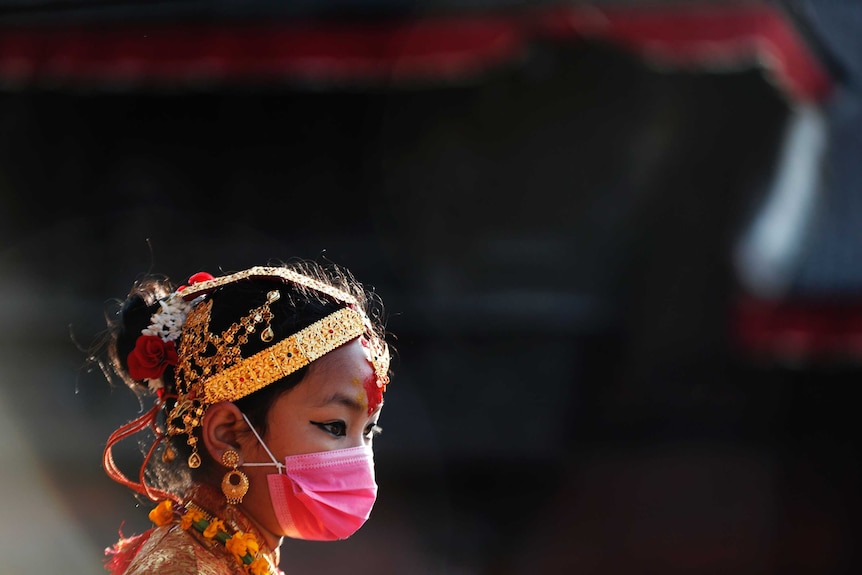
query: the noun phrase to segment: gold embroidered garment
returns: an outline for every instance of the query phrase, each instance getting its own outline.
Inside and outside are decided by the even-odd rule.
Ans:
[[[122,575],[248,575],[250,573],[223,544],[207,538],[192,528],[184,530],[177,521],[153,529],[148,538],[141,545]],[[232,530],[256,534],[261,544],[260,552],[269,564],[268,575],[284,575],[278,568],[278,555],[264,546],[262,537],[258,535],[248,519],[234,506],[226,506],[224,497],[206,486],[197,485],[188,500],[200,509],[213,510],[213,514],[222,518]]]
[[[141,547],[124,574],[127,575],[248,575],[230,553],[214,544],[206,548],[192,533],[182,530],[177,523],[156,528],[145,543]]]

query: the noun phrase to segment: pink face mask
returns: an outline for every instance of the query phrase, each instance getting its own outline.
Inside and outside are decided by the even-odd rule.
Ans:
[[[246,420],[256,437],[272,459],[272,463],[245,463],[244,466],[263,466],[276,465],[281,473],[267,475],[272,505],[281,529],[286,536],[299,539],[319,541],[345,539],[357,531],[369,517],[376,499],[377,487],[374,474],[373,451],[371,445],[345,449],[289,456],[285,458],[284,464],[278,462],[247,419]]]

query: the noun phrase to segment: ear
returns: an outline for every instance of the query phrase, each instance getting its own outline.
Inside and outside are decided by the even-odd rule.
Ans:
[[[239,439],[244,431],[248,431],[248,426],[244,419],[240,410],[232,403],[223,400],[208,407],[202,421],[202,440],[209,454],[214,461],[220,462],[224,452],[231,449],[241,453],[241,444]]]

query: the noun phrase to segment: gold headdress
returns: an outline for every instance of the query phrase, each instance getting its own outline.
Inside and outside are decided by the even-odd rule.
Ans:
[[[194,308],[186,316],[178,346],[175,374],[178,398],[169,415],[167,429],[169,435],[186,434],[192,453],[188,462],[193,469],[201,464],[193,431],[201,422],[207,406],[220,401],[236,401],[304,367],[327,353],[364,334],[369,339],[370,359],[377,376],[377,385],[382,393],[388,382],[389,351],[386,343],[376,336],[368,318],[358,307],[356,299],[351,295],[319,281],[286,268],[274,267],[254,267],[241,272],[196,283],[180,292],[184,300],[195,303]],[[246,358],[242,357],[241,348],[256,332],[265,344],[275,339],[270,323],[274,317],[269,305],[279,300],[282,294],[276,289],[269,291],[263,304],[254,308],[220,334],[211,333],[209,326],[213,301],[204,297],[218,287],[252,278],[276,278],[320,292],[346,305],[307,327]]]

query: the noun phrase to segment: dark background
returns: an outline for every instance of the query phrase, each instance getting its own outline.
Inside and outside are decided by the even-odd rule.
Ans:
[[[348,267],[384,298],[397,355],[376,455],[381,494],[371,521],[351,541],[327,544],[286,541],[282,549],[284,572],[510,574],[521,573],[851,573],[858,568],[859,446],[851,397],[860,376],[858,361],[782,361],[749,355],[735,337],[733,317],[743,286],[732,255],[768,190],[793,104],[761,70],[658,70],[618,46],[587,40],[533,45],[525,59],[490,69],[467,81],[424,86],[310,87],[264,83],[126,90],[21,88],[0,92],[0,296],[4,491],[2,570],[98,571],[101,549],[114,541],[121,522],[127,535],[147,528],[145,509],[99,469],[106,436],[139,411],[132,394],[85,366],[85,347],[97,340],[110,299],[123,297],[139,274],[153,270],[181,281],[195,271],[237,270],[273,259],[327,259]],[[815,286],[820,297],[854,300],[860,292],[853,273],[827,275],[859,260],[855,235],[831,241],[825,224],[796,268],[793,296]],[[840,93],[823,106],[834,137],[853,137],[853,69],[837,65]],[[831,195],[852,205],[858,182],[838,144],[831,149]],[[132,470],[139,458],[133,444],[121,452],[121,464]],[[854,230],[852,210],[838,210],[848,234]],[[842,19],[824,9],[813,24]]]

